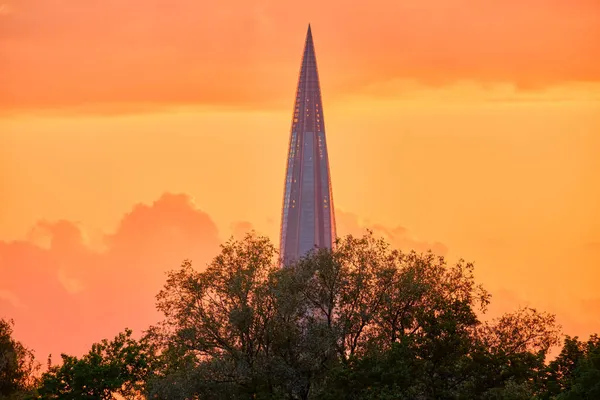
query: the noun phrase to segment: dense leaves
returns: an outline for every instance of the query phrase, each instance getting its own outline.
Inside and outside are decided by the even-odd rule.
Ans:
[[[13,333],[13,321],[8,321],[0,318],[0,399],[17,399],[22,397],[36,382],[34,374],[40,366],[34,360],[33,352],[12,337]]]
[[[160,343],[164,369],[150,381],[150,394],[158,398],[199,398],[366,399],[404,398],[408,399],[531,398],[535,391],[547,352],[559,338],[554,317],[531,309],[524,309],[484,324],[479,321],[477,311],[484,311],[490,300],[489,294],[474,281],[472,264],[460,261],[453,266],[432,254],[405,253],[395,250],[369,234],[362,238],[347,237],[336,244],[335,250],[317,250],[292,265],[279,268],[274,249],[267,239],[250,235],[241,242],[232,241],[225,245],[222,252],[204,272],[196,272],[188,261],[177,271],[171,273],[163,291],[158,296],[158,308],[165,313],[165,322],[152,330],[156,343]]]
[[[188,260],[178,269],[169,273],[164,287],[157,296],[157,306],[165,318],[136,341],[128,329],[111,341],[104,340],[80,358],[63,355],[61,365],[50,367],[30,396],[40,399],[112,399],[116,397],[162,399],[396,399],[567,400],[600,398],[600,339],[593,335],[586,343],[567,336],[560,356],[548,363],[546,358],[551,348],[559,344],[560,334],[554,316],[527,307],[488,322],[479,320],[492,298],[473,278],[473,265],[462,260],[454,264],[432,254],[403,253],[369,234],[359,239],[351,236],[337,242],[334,250],[317,249],[295,263],[282,267],[274,247],[267,238],[250,234],[240,241],[231,240],[203,271],[195,270]],[[12,367],[1,375],[0,388],[11,393],[25,393],[32,371],[30,353],[10,338],[10,324],[3,324],[0,339],[3,363]]]
[[[559,356],[549,364],[545,370],[544,383],[539,394],[539,399],[574,400],[600,399],[600,338],[596,335],[592,335],[587,342],[581,342],[576,338],[566,337],[563,348]]]
[[[105,340],[93,345],[89,353],[80,358],[62,354],[62,366],[50,366],[49,370],[42,375],[41,384],[35,397],[41,399],[89,399],[110,400],[115,399],[114,395],[119,394],[129,399],[141,397],[148,375],[153,369],[152,362],[154,358],[145,345],[133,339],[131,330],[126,330],[111,341]]]

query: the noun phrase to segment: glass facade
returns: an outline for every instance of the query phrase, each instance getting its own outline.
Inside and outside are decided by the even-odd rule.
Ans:
[[[335,240],[335,220],[323,114],[318,72],[311,30],[309,26],[305,44],[297,90],[290,137],[285,179],[281,222],[280,253],[284,262],[294,261],[316,247],[332,247]]]

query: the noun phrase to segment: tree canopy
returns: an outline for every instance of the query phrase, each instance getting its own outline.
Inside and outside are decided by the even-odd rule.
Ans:
[[[274,245],[267,238],[250,233],[242,240],[229,240],[206,268],[199,270],[188,260],[167,275],[166,283],[156,298],[156,305],[165,317],[136,340],[128,329],[110,341],[104,339],[81,358],[62,355],[62,365],[50,366],[33,389],[24,383],[31,373],[29,353],[24,349],[0,354],[22,354],[11,359],[11,373],[2,371],[3,382],[13,382],[10,387],[0,383],[1,391],[28,390],[32,399],[112,399],[119,395],[126,398],[171,399],[476,399],[488,400],[513,399],[567,400],[600,398],[600,340],[593,334],[586,343],[566,336],[561,354],[549,363],[546,359],[551,348],[560,344],[561,336],[554,316],[531,308],[521,308],[489,322],[479,319],[492,299],[488,292],[474,281],[474,265],[462,260],[452,264],[431,253],[400,252],[371,234],[358,238],[350,236],[336,242],[334,250],[316,249],[295,263],[281,267]],[[16,347],[11,338],[10,325],[3,324],[0,337],[0,349]]]
[[[158,344],[163,342],[164,368],[149,384],[149,395],[159,398],[274,398],[289,399],[368,398],[420,398],[425,399],[500,398],[510,391],[527,397],[533,394],[536,378],[544,366],[544,360],[550,347],[558,343],[559,333],[553,316],[530,309],[522,309],[489,323],[481,323],[476,311],[484,311],[491,296],[474,281],[472,264],[461,261],[453,265],[432,254],[402,253],[370,235],[360,238],[348,237],[338,242],[334,250],[318,249],[294,264],[279,268],[274,247],[266,238],[249,235],[242,242],[230,241],[204,272],[197,272],[187,260],[180,269],[170,273],[166,285],[156,298],[158,307],[166,319],[152,331]],[[176,393],[169,392],[177,385]]]
[[[126,329],[111,341],[105,340],[99,343],[94,344],[89,352],[80,358],[62,354],[62,365],[49,366],[49,370],[42,375],[40,385],[36,392],[35,398],[42,399],[81,400],[112,400],[118,394],[128,399],[142,398],[144,383],[153,369],[154,354],[148,351],[149,347],[143,340],[139,342],[131,337],[133,331]]]
[[[39,366],[35,361],[33,352],[22,344],[13,338],[13,328],[14,322],[11,320],[0,319],[0,399],[15,399],[22,398],[36,383],[35,372],[38,370]]]

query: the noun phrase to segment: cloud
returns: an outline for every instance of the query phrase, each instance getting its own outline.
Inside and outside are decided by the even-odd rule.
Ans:
[[[96,241],[81,223],[63,220],[53,222],[42,220],[35,224],[24,241],[0,242],[0,317],[14,318],[17,323],[16,330],[19,339],[36,350],[39,357],[44,358],[50,353],[57,357],[60,352],[79,354],[87,350],[93,342],[113,335],[127,326],[139,332],[161,318],[154,306],[154,298],[164,283],[166,271],[177,268],[184,259],[191,259],[196,268],[201,268],[217,254],[222,240],[215,224],[209,215],[200,210],[189,195],[166,193],[151,204],[137,204],[123,216],[114,232],[102,235]],[[387,228],[381,225],[361,223],[356,215],[337,210],[339,234],[363,234],[366,227],[373,229],[377,235],[384,236],[395,246],[408,250],[426,251],[430,248],[443,255],[447,250],[441,243],[431,244],[413,239],[403,227]],[[254,227],[249,221],[237,221],[230,226],[234,238],[240,239]]]
[[[4,15],[8,15],[11,11],[10,7],[6,4],[0,4],[0,17]]]
[[[30,241],[0,242],[0,272],[2,276],[0,291],[0,317],[12,317],[17,322],[16,331],[22,341],[37,351],[38,356],[44,358],[49,352],[57,356],[61,352],[78,354],[88,349],[93,342],[112,335],[126,327],[140,331],[160,318],[154,307],[154,297],[164,283],[166,271],[177,268],[185,258],[192,259],[196,268],[201,268],[218,253],[220,241],[216,226],[209,216],[195,205],[190,197],[185,195],[165,194],[151,205],[139,204],[123,216],[116,232],[103,236],[105,251],[91,249],[82,226],[68,221],[38,222],[29,236]]]
[[[237,221],[239,222],[234,223],[231,228],[232,232],[232,235],[235,239],[239,240],[245,237],[246,234],[254,229],[253,225],[249,222],[245,221]]]
[[[7,303],[11,306],[15,308],[19,308],[24,307],[24,305],[14,293],[8,290],[0,289],[0,303],[1,305],[3,301]]]
[[[64,288],[68,293],[73,294],[79,293],[83,291],[85,287],[82,281],[76,278],[72,278],[68,276],[64,269],[59,268],[57,275],[59,281]]]
[[[297,72],[306,22],[312,21],[322,74],[332,94],[360,91],[370,86],[398,79],[414,80],[426,85],[437,86],[461,80],[488,82],[511,82],[521,88],[539,88],[564,82],[600,80],[600,4],[595,0],[542,0],[487,2],[476,0],[426,0],[418,1],[376,0],[369,2],[323,3],[316,0],[308,0],[292,13],[287,2],[228,0],[220,2],[115,0],[5,0],[0,27],[0,109],[65,108],[82,110],[91,109],[104,113],[150,109],[185,104],[266,107],[287,106]]]
[[[123,216],[114,233],[102,234],[97,241],[81,223],[63,220],[54,222],[40,221],[33,228],[25,241],[0,242],[0,317],[15,318],[16,324],[15,331],[18,339],[35,349],[39,359],[43,359],[51,352],[56,358],[59,353],[82,354],[95,341],[112,336],[127,326],[139,332],[161,318],[154,306],[154,297],[165,282],[165,272],[177,268],[184,259],[192,259],[195,267],[200,269],[218,253],[222,239],[210,215],[200,209],[189,195],[167,193],[151,204],[137,204]],[[527,304],[558,314],[566,332],[583,336],[598,328],[599,298],[592,298],[573,305],[546,304],[517,292],[501,289],[495,291],[490,313],[494,316]],[[355,214],[338,209],[335,214],[339,235],[361,235],[368,229],[385,238],[396,248],[421,252],[431,249],[438,255],[447,255],[448,249],[444,244],[416,239],[407,229],[400,226],[390,227],[362,220]],[[248,221],[239,221],[231,225],[232,236],[239,238],[254,227]],[[591,251],[596,251],[596,245],[590,245]]]
[[[430,250],[436,255],[447,255],[448,249],[443,243],[437,242],[432,243],[416,239],[411,236],[406,228],[399,226],[390,228],[380,224],[374,224],[367,221],[361,221],[359,217],[355,214],[338,209],[336,209],[336,219],[337,235],[341,237],[349,234],[357,236],[363,235],[367,230],[371,230],[376,236],[385,238],[393,247],[405,251],[409,251],[413,250],[419,253],[426,252]]]

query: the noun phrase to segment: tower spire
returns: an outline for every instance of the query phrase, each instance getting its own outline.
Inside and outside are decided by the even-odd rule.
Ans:
[[[331,248],[335,240],[335,222],[325,130],[321,93],[313,38],[310,24],[309,23],[306,37],[298,82],[290,136],[285,183],[281,225],[280,252],[284,262],[290,262],[298,259],[315,247]]]

